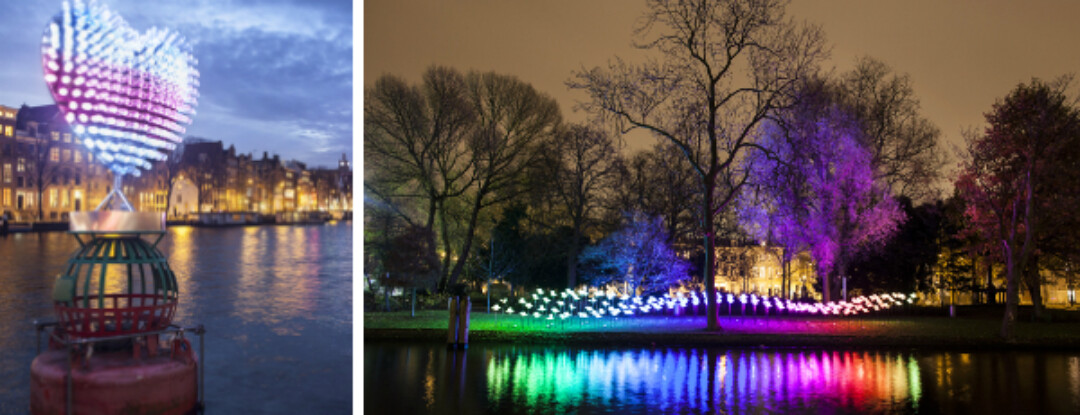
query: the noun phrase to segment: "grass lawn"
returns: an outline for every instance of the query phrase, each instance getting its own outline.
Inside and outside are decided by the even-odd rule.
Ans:
[[[1015,342],[1005,343],[997,337],[1001,322],[1000,316],[945,317],[911,316],[814,317],[796,316],[722,316],[719,321],[723,330],[719,333],[705,332],[705,317],[639,316],[596,319],[569,319],[552,321],[479,312],[470,315],[470,340],[480,342],[544,342],[653,344],[657,343],[808,346],[827,346],[831,345],[977,347],[1080,347],[1080,322],[1039,323],[1017,322]],[[364,312],[363,319],[365,339],[437,340],[445,338],[449,319],[448,311],[418,311],[416,317],[410,317],[409,312]]]

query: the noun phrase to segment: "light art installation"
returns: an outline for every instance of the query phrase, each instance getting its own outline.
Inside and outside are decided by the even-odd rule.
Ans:
[[[565,320],[572,317],[583,320],[611,317],[643,315],[662,313],[684,314],[688,308],[705,303],[705,291],[677,292],[673,295],[669,293],[661,296],[617,296],[613,293],[578,291],[567,289],[562,292],[538,290],[530,296],[518,298],[518,305],[527,310],[515,313],[513,307],[504,308],[494,307],[496,314],[505,309],[505,314],[547,320]],[[788,315],[856,316],[879,312],[893,308],[913,304],[917,299],[917,294],[889,293],[855,297],[848,301],[836,301],[827,303],[795,301],[773,297],[741,294],[737,298],[731,294],[717,293],[717,304],[750,306],[749,311],[741,311],[738,315],[768,315],[771,308]],[[506,306],[508,300],[504,298],[498,301]]]
[[[140,170],[151,169],[151,162],[164,160],[182,139],[186,125],[191,123],[198,97],[199,75],[196,61],[186,40],[174,32],[153,28],[144,33],[137,33],[120,17],[95,0],[76,0],[63,2],[61,11],[48,25],[43,36],[42,59],[45,80],[58,107],[73,131],[96,158],[113,172],[117,182],[125,175],[140,176]],[[115,194],[130,208],[116,186],[103,205]]]

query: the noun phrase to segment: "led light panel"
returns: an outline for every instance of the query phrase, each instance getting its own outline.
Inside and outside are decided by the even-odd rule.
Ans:
[[[186,125],[191,123],[198,97],[199,75],[188,42],[174,32],[153,28],[144,33],[137,33],[120,17],[95,0],[63,1],[61,12],[48,24],[43,38],[42,59],[45,80],[54,99],[74,133],[82,138],[83,144],[104,164],[116,174],[138,176],[141,169],[149,169],[153,161],[164,160],[182,139]]]

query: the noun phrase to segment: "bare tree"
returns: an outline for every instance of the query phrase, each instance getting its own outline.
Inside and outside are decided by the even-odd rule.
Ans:
[[[54,161],[52,157],[54,152],[58,155],[60,151],[60,146],[59,141],[52,140],[44,136],[34,137],[32,145],[30,164],[33,171],[32,173],[35,178],[33,185],[36,189],[37,197],[37,220],[45,220],[43,210],[43,195],[46,189],[52,182],[60,177],[61,173],[60,169],[64,165],[58,156]]]
[[[680,147],[700,179],[703,191],[702,212],[704,235],[707,329],[718,330],[716,301],[713,236],[716,215],[728,207],[748,177],[741,161],[746,151],[755,146],[757,126],[777,108],[787,105],[794,82],[813,70],[825,53],[823,35],[819,27],[796,24],[785,16],[786,1],[776,0],[648,0],[648,9],[635,33],[642,41],[638,47],[658,54],[660,59],[634,66],[617,59],[605,69],[597,68],[576,73],[569,85],[588,91],[591,99],[584,107],[615,121],[626,130],[641,128]]]
[[[914,91],[910,77],[906,74],[897,74],[885,63],[869,57],[863,57],[858,60],[854,69],[840,78],[839,85],[842,99],[861,121],[867,146],[872,152],[876,179],[884,180],[894,196],[906,196],[916,202],[930,200],[938,196],[934,186],[940,178],[940,171],[945,163],[945,153],[939,146],[940,130],[920,113],[920,105]]]
[[[172,152],[167,160],[158,163],[157,169],[160,169],[166,191],[165,199],[166,203],[165,211],[167,216],[170,216],[171,202],[171,198],[176,182],[181,174],[183,166],[182,162],[184,147],[184,143],[177,143],[176,147]]]
[[[561,206],[567,212],[572,232],[571,244],[567,258],[567,284],[570,288],[577,286],[578,257],[582,246],[583,232],[594,223],[601,199],[601,190],[612,188],[619,164],[619,153],[615,141],[607,134],[600,130],[581,125],[572,125],[556,133],[552,141],[553,155],[558,158],[554,178],[555,185],[553,189]]]
[[[389,75],[379,78],[372,89],[366,90],[365,115],[365,150],[369,156],[367,166],[373,174],[366,175],[365,190],[388,203],[396,205],[395,209],[407,222],[434,230],[437,218],[442,221],[441,237],[444,253],[443,276],[447,272],[452,252],[447,212],[447,200],[462,196],[471,185],[470,159],[465,139],[471,132],[475,119],[471,107],[466,98],[464,77],[455,70],[443,67],[431,67],[424,73],[422,86],[410,86],[402,79]],[[416,209],[408,210],[399,205],[415,204],[418,200],[421,205]],[[412,218],[406,212],[418,212],[423,218]]]
[[[1048,183],[1073,183],[1064,188],[1076,188],[1077,176],[1073,163],[1059,164],[1058,154],[1075,151],[1080,133],[1080,112],[1066,100],[1064,91],[1068,84],[1067,78],[1052,84],[1047,84],[1036,79],[1029,84],[1020,84],[985,115],[989,125],[983,135],[970,134],[967,138],[966,158],[956,185],[968,205],[965,213],[970,224],[989,240],[997,240],[1006,268],[1006,306],[1000,336],[1009,340],[1013,336],[1018,304],[1018,292],[1021,282],[1027,282],[1037,314],[1041,311],[1040,284],[1037,271],[1037,256],[1040,249],[1040,235],[1044,234],[1044,212],[1063,212],[1062,206],[1048,205],[1055,199],[1047,194],[1053,188]]]
[[[476,126],[466,141],[470,153],[471,181],[474,188],[466,196],[471,197],[465,239],[453,269],[446,279],[445,287],[456,283],[464,271],[472,246],[481,212],[489,207],[503,203],[522,194],[525,190],[520,184],[524,173],[541,159],[539,149],[542,142],[553,134],[561,119],[557,104],[551,97],[537,91],[530,85],[514,77],[492,73],[471,72],[466,77],[466,97],[476,116]]]
[[[651,149],[636,153],[620,168],[614,194],[610,200],[608,216],[612,218],[611,222],[621,221],[622,212],[635,211],[642,212],[650,216],[659,216],[663,218],[669,244],[688,241],[698,228],[695,207],[700,197],[700,187],[699,180],[689,162],[679,148],[668,142],[657,142]]]
[[[365,105],[365,152],[370,155],[367,159],[371,169],[380,171],[382,179],[398,188],[409,187],[418,193],[413,196],[425,199],[426,220],[418,221],[421,226],[432,228],[435,222],[439,203],[448,198],[460,195],[468,185],[461,182],[467,175],[464,140],[474,119],[464,98],[464,77],[455,70],[442,67],[432,67],[425,71],[423,85],[412,87],[396,76],[386,75],[377,80],[374,87],[368,90]]]

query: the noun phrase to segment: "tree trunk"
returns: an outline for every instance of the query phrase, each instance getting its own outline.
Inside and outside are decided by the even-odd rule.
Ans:
[[[974,289],[978,276],[977,263],[977,257],[973,255],[972,258],[971,276],[972,282],[972,288]],[[982,301],[978,295],[976,294],[972,303],[979,302],[985,303],[985,301]],[[977,293],[977,289],[972,292]]]
[[[384,287],[385,311],[388,312],[390,311],[390,288],[388,285]]]
[[[792,260],[790,259],[786,259],[784,267],[784,287],[785,292],[783,298],[786,299],[790,299],[791,297],[792,280],[791,276]]]
[[[581,240],[581,231],[579,223],[575,223],[570,249],[568,253],[567,264],[567,288],[574,289],[577,284],[577,280],[576,269]]]
[[[842,299],[846,301],[847,295],[846,290],[847,264],[847,260],[840,260],[837,268],[838,272],[838,280],[841,284],[841,290],[836,298]]]
[[[479,213],[481,209],[481,201],[487,190],[481,189],[477,194],[470,218],[466,234],[466,239],[464,243],[463,249],[448,278],[446,288],[453,286],[463,272],[464,266],[469,254],[474,235]]]
[[[438,205],[437,209],[438,209],[440,220],[442,242],[444,250],[444,255],[440,270],[441,276],[438,287],[440,291],[444,290],[450,286],[448,280],[451,267],[452,249],[450,242],[449,225],[446,219],[445,208],[446,210],[445,203],[442,205]]]
[[[707,176],[704,181],[704,186],[703,216],[705,233],[704,242],[705,266],[704,274],[706,298],[707,331],[717,331],[721,329],[718,323],[715,280],[715,259],[713,235],[715,223],[712,208],[714,193],[715,178]]]
[[[1018,301],[1017,272],[1012,254],[1006,249],[1006,263],[1007,269],[1006,280],[1006,303],[1005,312],[1000,333],[1000,337],[1010,341],[1013,337],[1016,318]]]
[[[38,213],[37,218],[40,222],[44,220],[42,199],[43,193],[42,183],[42,179],[39,174],[37,186],[37,201]]]
[[[1033,320],[1041,320],[1043,317],[1044,306],[1041,294],[1041,278],[1039,274],[1039,262],[1040,256],[1033,253],[1024,271],[1025,282],[1031,297],[1033,309]]]
[[[989,304],[996,304],[996,290],[993,283],[993,270],[994,264],[992,258],[988,255],[984,258],[987,266],[986,282],[986,286],[989,298],[988,301]]]
[[[830,270],[822,273],[822,296],[823,302],[828,303],[831,299],[831,284],[832,280],[831,276],[835,271]]]

